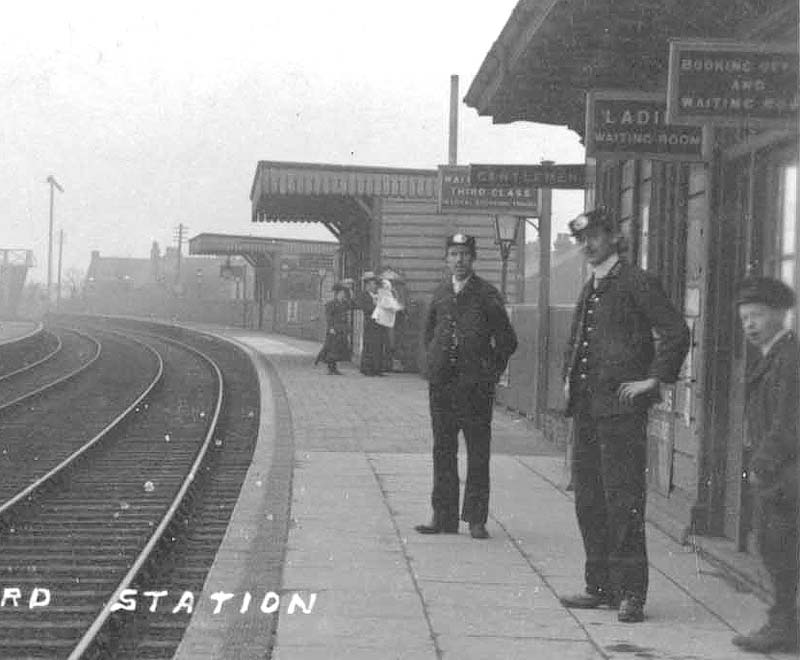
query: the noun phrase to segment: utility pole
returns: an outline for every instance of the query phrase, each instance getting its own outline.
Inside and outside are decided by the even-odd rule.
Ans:
[[[451,89],[450,104],[449,129],[448,164],[452,166],[457,164],[458,125],[458,105],[459,75],[451,75]]]
[[[61,193],[65,192],[62,188],[51,174],[45,180],[50,186],[50,203],[49,226],[48,253],[47,298],[47,304],[49,309],[52,293],[53,239],[54,207],[54,189],[58,189]]]
[[[185,233],[188,227],[181,223],[180,223],[176,231],[177,247],[177,257],[176,266],[175,283],[176,285],[180,283],[182,252],[182,246]]]
[[[64,233],[63,229],[60,229],[59,234],[59,251],[58,262],[57,285],[57,302],[56,307],[60,309],[62,290],[62,261],[63,251]]]

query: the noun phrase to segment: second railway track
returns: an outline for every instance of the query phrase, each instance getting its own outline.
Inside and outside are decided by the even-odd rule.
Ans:
[[[235,503],[251,454],[258,421],[257,382],[246,355],[193,335],[190,340],[221,360],[233,393],[225,396],[224,424],[216,425],[223,397],[221,372],[212,359],[186,344],[152,334],[156,328],[141,328],[151,332],[138,338],[163,357],[163,374],[157,388],[137,406],[130,419],[48,482],[38,485],[34,496],[4,509],[1,537],[0,581],[19,593],[18,606],[0,609],[0,658],[133,657],[171,657],[189,617],[174,617],[165,621],[108,615],[120,588],[157,577],[187,588],[199,589]],[[11,491],[43,469],[27,452],[27,465],[37,464],[12,487],[1,485],[0,497],[7,501]],[[51,442],[45,444],[59,446],[44,462],[55,463],[59,452],[75,451],[71,443]],[[31,596],[43,597],[46,588],[51,601],[41,607],[29,608]],[[109,345],[115,332],[87,325]],[[9,417],[17,417],[17,430],[24,427],[17,416],[38,413],[23,406]],[[68,387],[46,405],[55,406],[60,396],[70,397]],[[73,400],[75,408],[87,400],[87,391]],[[117,336],[117,348],[134,343]],[[74,427],[74,416],[61,426]],[[115,399],[107,387],[105,401]],[[199,457],[202,448],[209,450],[204,458]],[[139,351],[138,363],[146,362]],[[84,429],[84,439],[92,434]]]

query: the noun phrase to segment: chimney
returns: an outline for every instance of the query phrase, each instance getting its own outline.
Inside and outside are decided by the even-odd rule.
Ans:
[[[558,233],[554,245],[554,253],[561,253],[572,248],[574,244],[572,242],[570,238],[570,234],[566,233]]]

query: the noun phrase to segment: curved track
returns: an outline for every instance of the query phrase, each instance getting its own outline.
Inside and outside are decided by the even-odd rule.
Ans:
[[[111,611],[122,588],[163,589],[174,595],[189,589],[200,597],[206,576],[226,529],[250,462],[258,433],[260,394],[256,372],[246,352],[220,338],[175,327],[130,320],[70,317],[59,319],[103,344],[93,365],[59,387],[49,388],[0,413],[0,579],[10,598],[0,610],[0,658],[171,658],[191,617],[187,612],[171,613],[174,602],[152,614],[141,599],[137,611]],[[31,608],[43,595],[46,588],[50,602]],[[104,431],[101,421],[107,426],[116,421],[114,430]]]
[[[65,383],[93,365],[100,356],[101,346],[97,340],[77,331],[60,328],[55,331],[56,347],[38,359],[22,367],[4,375],[0,380],[0,412],[35,397],[44,392]]]
[[[0,421],[0,444],[4,444],[6,463],[0,463],[0,511],[4,524],[0,539],[3,549],[0,580],[20,592],[19,607],[0,609],[0,656],[5,657],[79,657],[86,652],[105,658],[114,637],[105,626],[117,593],[133,580],[164,538],[194,479],[216,428],[223,395],[221,371],[209,358],[185,345],[151,336],[137,342],[105,330],[97,332],[105,350],[99,351],[96,366],[73,381],[70,387],[35,394],[35,404],[15,405]],[[36,588],[47,589],[52,601],[44,607],[30,609],[28,600]],[[33,429],[40,441],[34,448],[25,429]]]

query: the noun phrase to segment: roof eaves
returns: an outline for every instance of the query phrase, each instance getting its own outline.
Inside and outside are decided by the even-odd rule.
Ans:
[[[490,49],[464,98],[466,105],[477,110],[479,115],[493,114],[490,106],[491,102],[504,81],[505,77],[523,55],[526,49],[552,10],[561,0],[519,0],[499,36]]]

